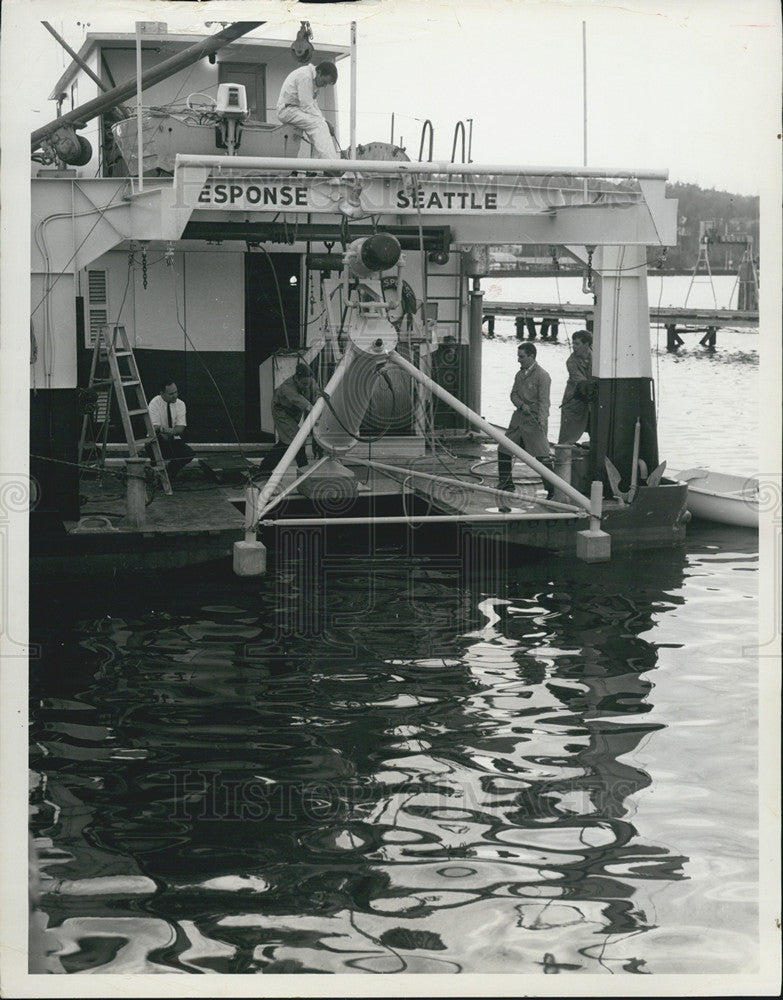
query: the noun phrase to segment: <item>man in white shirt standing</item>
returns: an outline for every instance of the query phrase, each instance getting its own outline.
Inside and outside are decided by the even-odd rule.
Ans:
[[[325,118],[317,102],[317,91],[328,85],[333,85],[337,79],[337,68],[332,62],[322,62],[315,66],[310,64],[297,68],[287,76],[282,86],[277,105],[277,115],[280,123],[292,125],[302,131],[310,141],[313,147],[313,157],[325,159],[340,159],[340,151],[335,139],[333,127]]]
[[[172,379],[166,378],[161,385],[160,393],[151,399],[148,405],[151,421],[159,442],[162,456],[167,462],[167,471],[170,479],[175,478],[182,469],[191,462],[195,454],[182,438],[186,425],[186,405],[178,396],[177,386]],[[150,443],[146,447],[147,456],[154,459]]]

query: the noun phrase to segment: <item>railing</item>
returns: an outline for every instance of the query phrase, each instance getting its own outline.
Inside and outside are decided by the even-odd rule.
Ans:
[[[451,157],[451,162],[454,163],[456,153],[458,136],[461,136],[461,162],[466,163],[466,133],[464,124],[462,121],[458,121],[455,127]]]
[[[434,132],[431,120],[427,119],[423,123],[422,127],[419,152],[418,161],[423,162],[423,154],[424,148],[425,136],[429,131],[429,146],[427,162],[432,162],[433,158],[433,154]]]

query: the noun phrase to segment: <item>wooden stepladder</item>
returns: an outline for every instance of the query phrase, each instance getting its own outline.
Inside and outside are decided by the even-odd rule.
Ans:
[[[88,391],[95,393],[94,413],[84,413],[77,460],[81,466],[84,457],[96,456],[99,468],[104,466],[111,410],[112,395],[116,397],[130,457],[145,457],[146,446],[150,444],[154,459],[154,469],[166,494],[173,494],[158,440],[152,424],[136,361],[124,325],[114,324],[102,326],[96,336],[90,371]],[[102,423],[101,446],[97,440],[97,425]],[[143,434],[139,434],[139,428],[143,428]]]

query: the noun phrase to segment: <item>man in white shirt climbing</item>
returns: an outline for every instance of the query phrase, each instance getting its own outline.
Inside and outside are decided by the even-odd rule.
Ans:
[[[318,91],[324,87],[335,83],[338,75],[336,66],[330,62],[322,62],[315,66],[310,64],[297,68],[287,76],[282,86],[277,105],[277,116],[281,123],[291,125],[302,131],[313,145],[312,157],[326,159],[340,159],[340,151],[335,138],[333,126],[325,119],[317,103]]]

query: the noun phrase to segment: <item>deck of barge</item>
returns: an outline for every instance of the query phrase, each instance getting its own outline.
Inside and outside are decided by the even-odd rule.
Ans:
[[[132,528],[125,520],[126,504],[121,467],[108,468],[100,475],[90,474],[80,482],[80,519],[64,523],[68,535],[123,533],[144,536],[244,530],[245,478],[238,463],[222,452],[214,454],[202,453],[174,482],[171,496],[149,486],[145,526]],[[476,515],[499,513],[498,498],[492,494],[473,491],[467,487],[472,483],[492,487],[496,480],[495,445],[471,436],[453,439],[421,456],[384,457],[378,460],[386,469],[370,468],[367,463],[348,454],[342,461],[355,474],[359,498],[399,497],[403,494],[417,495],[432,505],[434,513]],[[513,512],[545,512],[545,507],[536,501],[544,496],[540,478],[518,463],[515,467],[517,501],[509,502]],[[273,516],[282,520],[300,506],[304,496],[294,489]],[[417,473],[463,480],[465,489],[419,478]],[[286,474],[281,484],[284,490],[296,480],[297,474],[294,466]],[[259,457],[245,465],[250,474]]]
[[[80,483],[80,519],[65,522],[59,530],[30,540],[33,569],[39,573],[93,571],[114,573],[181,566],[230,557],[233,542],[244,537],[245,475],[261,458],[234,459],[223,452],[202,452],[176,479],[171,496],[149,486],[144,526],[134,528],[127,519],[123,465],[111,464],[100,473],[86,472]],[[562,548],[579,515],[555,510],[538,502],[545,497],[540,478],[518,462],[515,466],[516,499],[504,500],[496,495],[422,479],[415,472],[493,487],[496,481],[496,446],[487,440],[468,435],[448,439],[423,455],[383,456],[377,460],[400,471],[379,470],[349,453],[343,461],[356,476],[357,496],[352,506],[327,511],[331,515],[402,521],[394,526],[404,533],[408,517],[418,530],[425,515],[468,518],[481,530],[503,529],[506,540],[528,544],[519,534],[521,529],[533,547]],[[304,519],[324,517],[324,508],[296,490],[271,511],[262,535],[267,544],[289,519],[299,527]],[[281,485],[283,489],[296,480],[295,467],[287,473]],[[438,529],[454,528],[455,524],[439,524]]]
[[[445,439],[422,454],[373,456],[373,464],[350,452],[342,461],[354,472],[357,489],[354,498],[317,501],[295,489],[260,519],[260,538],[273,550],[287,531],[328,530],[346,552],[395,537],[410,545],[415,534],[417,552],[426,545],[454,545],[457,538],[494,539],[529,549],[573,553],[578,532],[590,526],[588,513],[566,504],[547,502],[541,478],[518,461],[514,466],[515,489],[513,498],[496,493],[496,446],[485,438],[469,435]],[[150,488],[143,526],[132,526],[127,519],[124,474],[121,463],[84,476],[80,485],[80,517],[45,532],[31,532],[31,570],[33,575],[119,573],[183,567],[230,558],[233,544],[245,536],[245,475],[262,459],[234,459],[224,451],[212,454],[204,452],[176,479],[171,496]],[[685,485],[669,483],[655,490],[641,489],[632,506],[605,500],[602,524],[612,537],[612,548],[678,544],[684,539]],[[289,470],[281,483],[282,489],[297,482],[296,468]]]

